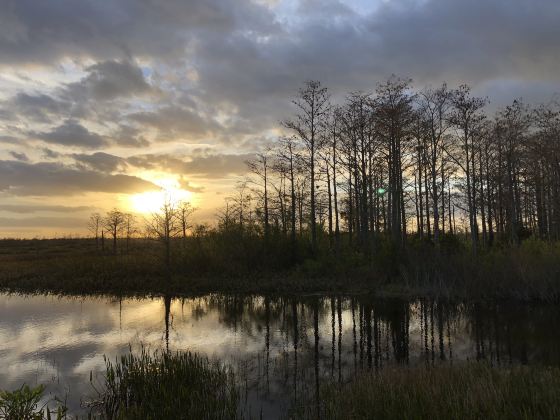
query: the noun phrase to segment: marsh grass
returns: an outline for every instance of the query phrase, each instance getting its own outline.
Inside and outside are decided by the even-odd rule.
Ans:
[[[505,369],[491,367],[486,364],[472,362],[456,366],[402,368],[388,368],[377,373],[367,374],[342,387],[333,384],[323,388],[319,408],[322,417],[332,419],[368,419],[373,418],[398,419],[560,419],[560,368],[554,368],[517,366]],[[302,418],[314,418],[317,414],[311,401],[305,409],[300,409],[296,416]]]
[[[121,357],[114,363],[106,359],[106,381],[105,388],[101,393],[102,418],[110,420],[139,419],[235,419],[238,415],[238,393],[233,375],[230,370],[205,358],[189,352],[157,352],[152,354],[144,349],[138,354],[130,353]]]
[[[172,267],[165,267],[159,257],[158,244],[141,239],[131,241],[130,252],[114,255],[96,250],[94,241],[85,239],[38,240],[0,240],[0,290],[9,292],[137,295],[158,294],[190,294],[220,292],[261,293],[373,293],[379,296],[393,296],[406,298],[439,297],[454,299],[509,299],[531,301],[560,301],[560,244],[530,239],[523,242],[520,247],[508,247],[497,244],[491,249],[483,249],[477,257],[471,255],[468,246],[456,237],[447,238],[444,246],[437,253],[431,244],[411,238],[405,251],[396,252],[386,238],[378,238],[375,251],[370,257],[345,247],[336,256],[326,247],[313,259],[303,252],[296,262],[287,262],[287,252],[282,242],[266,249],[259,238],[231,237],[214,234],[201,238],[190,237],[185,245],[179,241],[173,248]]]
[[[13,391],[0,391],[0,420],[59,420],[66,419],[66,408],[61,402],[56,399],[50,401],[44,402],[44,396],[45,386],[42,385],[32,388],[25,384],[18,389]],[[50,409],[47,405],[54,401],[58,406],[54,409]]]

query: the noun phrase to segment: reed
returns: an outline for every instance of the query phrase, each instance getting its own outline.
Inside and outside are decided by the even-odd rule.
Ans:
[[[143,349],[139,354],[130,353],[122,356],[114,363],[106,359],[106,378],[105,389],[102,393],[102,418],[110,420],[141,419],[235,419],[238,414],[238,394],[233,375],[228,369],[190,352],[156,352],[152,354]]]
[[[491,367],[486,364],[471,362],[459,366],[402,368],[388,368],[377,373],[367,374],[346,385],[328,385],[323,390],[319,407],[322,417],[332,419],[366,419],[373,418],[396,419],[560,419],[560,368],[555,368],[518,366],[505,369]],[[310,408],[312,404],[304,411],[300,411],[299,418],[314,418],[317,412]]]
[[[32,388],[25,384],[18,389],[13,391],[0,391],[0,419],[5,420],[62,420],[67,418],[67,408],[57,399],[44,401],[44,397],[45,385],[39,385]],[[57,405],[56,409],[51,409],[47,406],[54,401]]]

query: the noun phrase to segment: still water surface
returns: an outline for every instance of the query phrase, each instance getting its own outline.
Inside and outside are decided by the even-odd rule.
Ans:
[[[535,306],[517,303],[455,303],[430,301],[374,300],[367,297],[345,297],[313,296],[293,298],[284,297],[213,295],[191,298],[136,298],[21,296],[0,294],[0,389],[15,389],[23,384],[46,384],[49,393],[66,400],[72,413],[84,413],[83,402],[96,396],[89,382],[90,372],[101,381],[105,366],[103,356],[113,358],[143,346],[150,349],[191,350],[231,365],[237,372],[244,389],[243,404],[253,415],[274,418],[294,404],[317,392],[317,388],[328,382],[347,382],[360,371],[392,365],[447,364],[465,360],[486,360],[495,365],[524,363],[533,364],[560,365],[559,307],[555,305]]]

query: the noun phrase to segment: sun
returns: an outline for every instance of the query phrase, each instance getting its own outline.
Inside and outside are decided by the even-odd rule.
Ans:
[[[162,188],[158,191],[150,191],[129,196],[129,205],[135,212],[148,214],[156,212],[162,207],[166,200],[170,200],[172,203],[176,204],[182,201],[190,201],[192,194],[191,192],[180,188],[179,182],[174,179],[166,179],[153,182]]]

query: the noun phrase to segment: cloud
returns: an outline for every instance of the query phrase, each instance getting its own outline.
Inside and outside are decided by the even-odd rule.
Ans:
[[[126,125],[122,125],[109,136],[113,143],[119,146],[134,148],[138,148],[145,147],[149,146],[149,141],[142,135],[140,130],[134,127]]]
[[[70,156],[77,162],[87,168],[106,173],[125,170],[127,166],[126,160],[117,156],[102,152],[97,152],[93,154],[71,154]]]
[[[188,191],[196,193],[202,193],[207,189],[203,186],[195,186],[191,184],[191,182],[182,177],[179,179],[180,187],[180,188],[185,190]]]
[[[33,216],[35,217],[17,218],[0,217],[0,228],[42,228],[46,227],[51,228],[58,228],[81,227],[85,224],[84,219],[63,217],[57,217]]]
[[[206,178],[218,178],[236,174],[239,175],[247,172],[247,168],[246,161],[253,158],[254,154],[248,153],[250,154],[218,154],[200,157],[195,158],[185,164],[186,173],[196,176]]]
[[[88,67],[84,70],[89,74],[78,82],[67,85],[65,94],[75,100],[86,100],[105,101],[112,100],[119,97],[128,97],[138,95],[142,95],[152,91],[152,87],[147,83],[141,69],[136,65],[128,61],[123,61],[107,60]]]
[[[24,162],[28,162],[29,160],[29,159],[25,153],[21,153],[13,151],[10,151],[9,154],[17,160]]]
[[[69,112],[69,104],[58,100],[47,94],[43,93],[30,94],[24,92],[20,92],[2,105],[7,116],[6,119],[18,119],[22,117],[37,122],[50,122],[52,118]]]
[[[29,195],[40,196],[74,195],[89,192],[122,193],[135,193],[160,189],[155,184],[134,176],[119,174],[113,175],[91,170],[68,167],[59,163],[41,162],[32,164],[16,161],[10,161],[2,160],[0,164],[0,191],[8,192],[14,195],[23,196]]]
[[[223,178],[232,175],[244,174],[248,170],[245,162],[255,156],[250,153],[246,154],[214,154],[190,157],[190,160],[185,160],[169,155],[164,154],[160,155],[148,154],[131,156],[127,159],[128,163],[139,168],[150,170],[162,170],[171,172],[177,174],[183,174],[191,177],[204,178]]]
[[[268,15],[267,9],[248,0],[238,0],[234,7],[223,0],[163,0],[158,2],[129,0],[118,0],[109,2],[64,0],[38,3],[32,0],[8,0],[7,4],[3,5],[0,17],[0,55],[4,61],[12,63],[53,63],[64,57],[92,57],[98,59],[110,59],[134,56],[147,56],[172,59],[185,53],[185,48],[198,31],[227,32],[248,26],[266,28]]]
[[[0,211],[22,214],[44,212],[67,213],[72,213],[79,212],[90,211],[94,209],[94,207],[88,206],[73,206],[53,205],[31,204],[0,204]]]
[[[203,116],[195,110],[175,105],[170,106],[165,106],[152,112],[139,112],[126,115],[129,119],[141,124],[145,127],[157,129],[162,135],[170,139],[185,139],[185,137],[195,139],[210,135],[215,132],[221,129],[220,125],[213,120]]]
[[[68,119],[60,126],[54,128],[50,131],[44,132],[38,132],[32,133],[34,136],[48,143],[56,144],[66,146],[75,146],[83,148],[99,148],[109,144],[106,138],[98,134],[91,132],[77,121]]]
[[[52,150],[48,148],[42,148],[42,157],[45,159],[55,159],[59,158],[63,156],[64,155],[56,151]]]

